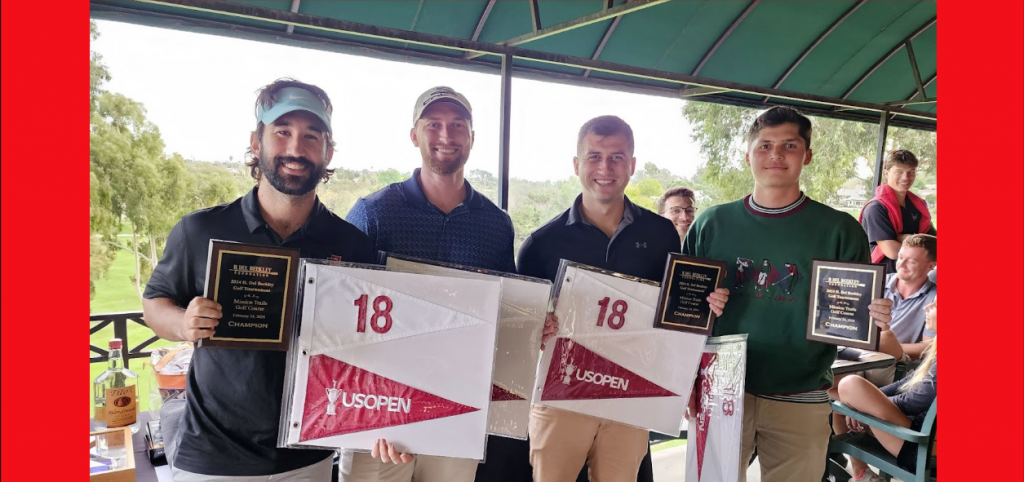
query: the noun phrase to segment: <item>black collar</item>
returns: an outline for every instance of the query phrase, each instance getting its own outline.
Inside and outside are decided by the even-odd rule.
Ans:
[[[242,197],[241,202],[242,213],[250,233],[255,233],[259,228],[271,229],[263,217],[260,208],[257,194],[258,190],[258,186],[253,186],[255,187]],[[314,200],[314,205],[304,225],[295,233],[304,236],[312,236],[316,234],[316,226],[324,224],[314,220],[324,215],[329,215],[329,211],[319,200],[318,195]]]
[[[642,215],[641,209],[631,202],[628,197],[624,196],[624,206],[623,217],[620,223],[620,228],[632,224],[634,220]],[[568,219],[565,226],[579,224],[589,224],[583,217],[581,208],[582,198],[582,194],[579,194],[569,210]]]

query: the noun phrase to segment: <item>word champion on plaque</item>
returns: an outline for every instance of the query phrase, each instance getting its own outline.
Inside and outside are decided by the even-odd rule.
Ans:
[[[205,296],[220,304],[222,308],[222,316],[213,336],[199,341],[199,347],[213,347],[287,351],[291,333],[299,255],[299,251],[294,249],[211,240],[209,249]]]
[[[877,351],[879,340],[879,330],[869,312],[869,305],[873,299],[881,298],[885,281],[885,267],[881,265],[821,260],[815,259],[812,263],[812,276],[807,333],[807,339],[835,345],[845,346]]]
[[[658,304],[659,310],[654,327],[689,332],[707,336],[711,335],[715,316],[706,298],[720,286],[727,273],[727,264],[721,261],[687,256],[676,253],[669,253]]]

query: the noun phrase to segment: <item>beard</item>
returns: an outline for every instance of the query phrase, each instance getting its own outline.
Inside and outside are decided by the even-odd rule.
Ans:
[[[429,155],[428,155],[426,164],[429,170],[435,174],[445,176],[451,175],[462,170],[468,160],[468,156],[464,151],[460,151],[460,155],[456,158],[452,160],[441,160]]]
[[[306,194],[314,190],[320,180],[324,178],[326,171],[326,165],[317,167],[305,157],[277,156],[271,161],[266,160],[261,153],[258,164],[261,174],[265,176],[272,187],[284,194],[297,196]],[[305,168],[307,173],[304,177],[282,173],[281,169],[285,163],[301,163]]]

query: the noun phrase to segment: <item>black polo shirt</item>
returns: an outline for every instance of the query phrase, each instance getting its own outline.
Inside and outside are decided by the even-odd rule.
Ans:
[[[913,203],[907,200],[906,206],[901,206],[901,212],[903,228],[901,232],[897,234],[889,217],[887,208],[880,202],[870,202],[863,210],[861,223],[868,237],[870,250],[874,250],[879,240],[896,240],[898,234],[919,234],[920,221],[922,214]],[[887,273],[895,273],[895,259],[885,257],[883,261],[887,268]],[[936,235],[935,226],[930,226],[929,230],[923,234]]]
[[[570,208],[529,235],[520,248],[517,264],[519,274],[556,281],[561,258],[620,273],[658,282],[663,278],[668,253],[681,251],[680,240],[672,222],[653,212],[635,205],[625,198],[623,217],[611,238],[601,230],[585,221],[580,210],[583,195],[579,195]],[[637,481],[653,481],[651,456],[649,449],[640,466]],[[586,480],[587,467],[585,465],[577,480]]]
[[[519,274],[555,281],[561,258],[612,271],[659,282],[663,276],[668,253],[681,250],[678,234],[670,221],[625,199],[623,218],[611,237],[584,220],[580,206],[582,199],[581,194],[569,209],[532,233],[526,239],[520,249],[517,262]]]
[[[252,476],[282,473],[316,463],[331,455],[331,451],[278,449],[277,443],[286,361],[285,352],[211,348],[195,349],[187,379],[187,406],[180,425],[181,437],[174,464],[182,470],[207,475]],[[209,241],[213,239],[296,248],[307,258],[330,258],[353,262],[374,263],[375,254],[368,239],[362,232],[333,213],[317,200],[308,221],[287,239],[283,239],[263,220],[256,196],[258,187],[233,202],[197,211],[183,217],[169,234],[163,256],[146,286],[144,298],[169,298],[184,308],[195,296],[202,296],[205,282]]]

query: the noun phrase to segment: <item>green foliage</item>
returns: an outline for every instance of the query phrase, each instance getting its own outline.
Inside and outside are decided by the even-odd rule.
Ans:
[[[746,133],[759,112],[751,109],[701,102],[687,102],[682,114],[694,127],[692,138],[697,143],[707,160],[696,175],[697,188],[714,204],[735,200],[750,192],[754,183],[745,159]],[[815,117],[811,117],[812,125],[811,147],[813,152],[812,162],[804,168],[801,179],[803,190],[812,198],[825,203],[837,202],[837,192],[846,182],[855,177],[858,158],[873,158],[878,129],[869,124]],[[869,185],[872,179],[868,177],[863,180]]]
[[[402,173],[395,169],[391,168],[381,172],[378,175],[378,182],[383,186],[404,181],[408,176]]]
[[[741,198],[752,190],[753,182],[745,157],[747,131],[759,112],[751,109],[700,102],[687,102],[682,115],[694,126],[692,138],[698,145],[706,160],[695,175],[693,186],[708,204],[718,204]],[[801,187],[811,198],[827,204],[839,204],[839,190],[851,180],[857,179],[865,197],[872,197],[878,134],[878,127],[873,124],[810,116],[812,126],[811,147],[814,154],[810,165],[805,166],[801,178]],[[921,163],[915,189],[922,190],[935,179],[936,137],[934,133],[911,129],[889,128],[887,149],[908,149],[916,154]],[[866,162],[872,174],[861,177],[857,175],[857,162]]]
[[[105,91],[101,85],[111,78],[98,53],[91,52],[90,109],[90,213],[91,293],[95,294],[95,281],[105,277],[118,250],[129,252],[134,258],[134,272],[129,278],[141,298],[142,288],[159,259],[167,234],[182,215],[199,208],[221,203],[234,198],[244,191],[236,173],[221,168],[212,170],[197,164],[191,168],[179,154],[164,156],[164,145],[157,127],[147,120],[145,106],[121,94]],[[91,22],[90,31],[93,40],[99,35],[95,24]],[[128,227],[128,236],[119,238],[123,225]]]
[[[102,83],[110,80],[110,75],[106,68],[101,62],[102,56],[94,51],[90,53],[90,116],[95,112],[99,94],[103,92],[101,88]],[[91,40],[97,39],[99,35],[95,22],[90,21],[90,34]]]
[[[97,291],[96,282],[108,272],[116,256],[116,252],[108,248],[105,244],[101,236],[95,235],[90,237],[90,300],[95,299]]]

